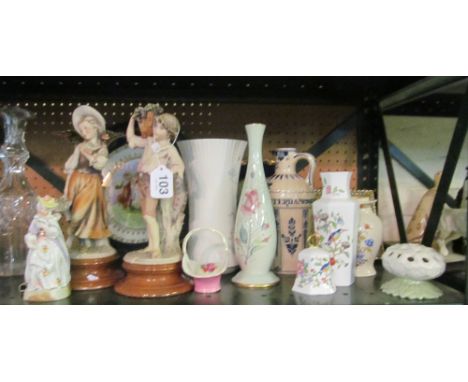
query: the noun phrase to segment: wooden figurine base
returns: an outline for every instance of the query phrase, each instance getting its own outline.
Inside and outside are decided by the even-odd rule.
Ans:
[[[181,276],[182,271],[181,266],[181,262],[165,264],[145,264],[129,263],[124,260],[123,267],[127,273],[126,277],[115,285],[114,290],[119,294],[131,297],[143,298],[172,296],[189,292],[193,289],[193,285]]]
[[[118,257],[116,254],[108,257],[93,259],[71,259],[71,282],[72,290],[89,290],[107,288],[112,286],[124,276],[124,272],[119,268],[117,263]]]

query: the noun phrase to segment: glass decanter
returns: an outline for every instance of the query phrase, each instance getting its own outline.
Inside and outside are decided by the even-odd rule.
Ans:
[[[0,114],[3,120],[4,134],[4,142],[0,149],[0,159],[3,163],[2,177],[0,181],[0,276],[24,275],[27,252],[24,236],[35,213],[36,195],[25,177],[25,165],[29,157],[29,153],[26,147],[24,138],[26,125],[32,114],[26,110],[16,107],[0,108]]]

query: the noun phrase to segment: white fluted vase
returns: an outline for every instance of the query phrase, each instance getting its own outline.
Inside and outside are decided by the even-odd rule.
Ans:
[[[196,139],[180,141],[178,145],[185,165],[185,174],[187,181],[189,200],[189,231],[199,228],[212,228],[221,232],[227,238],[229,250],[228,261],[226,273],[232,272],[238,265],[234,253],[233,235],[236,210],[238,185],[241,162],[247,145],[247,141],[227,139]],[[192,257],[198,261],[202,259],[203,253],[220,244],[214,236],[201,232],[191,251]]]
[[[331,265],[333,265],[335,286],[348,286],[354,283],[355,277],[355,269],[357,245],[359,216],[359,202],[351,198],[350,185],[352,172],[322,172],[321,175],[323,185],[322,196],[312,204],[314,221],[314,232],[318,234],[319,246],[332,254],[332,258]]]
[[[273,208],[264,172],[262,154],[262,143],[265,125],[258,123],[253,123],[245,126],[249,144],[249,153],[247,170],[241,194],[236,218],[234,238],[235,252],[241,270],[232,280],[236,285],[244,287],[269,287],[278,283],[279,279],[271,270],[276,251],[277,238],[276,227]]]

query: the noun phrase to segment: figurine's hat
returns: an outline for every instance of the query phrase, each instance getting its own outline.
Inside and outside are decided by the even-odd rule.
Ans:
[[[59,204],[57,200],[57,199],[54,198],[48,195],[47,195],[43,197],[38,196],[38,202],[44,209],[51,210],[55,209]]]
[[[72,122],[74,127],[77,132],[81,135],[78,125],[86,116],[92,116],[97,121],[99,133],[103,133],[106,129],[106,123],[104,118],[97,110],[90,106],[86,105],[81,105],[74,110],[72,117]]]
[[[172,114],[167,113],[163,113],[158,117],[162,120],[164,127],[176,137],[177,137],[180,131],[180,124],[177,118]]]

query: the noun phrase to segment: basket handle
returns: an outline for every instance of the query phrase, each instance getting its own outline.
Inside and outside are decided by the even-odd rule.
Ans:
[[[189,240],[192,236],[192,235],[196,233],[204,230],[212,232],[216,234],[221,237],[224,247],[225,251],[229,251],[229,247],[226,239],[223,233],[213,228],[205,227],[200,227],[192,230],[188,232],[186,236],[184,238],[182,245],[183,256],[182,261],[182,265],[184,265],[186,257],[188,259],[189,257],[187,251],[187,245]],[[228,256],[224,256],[224,260],[221,267],[225,267],[227,264]]]

